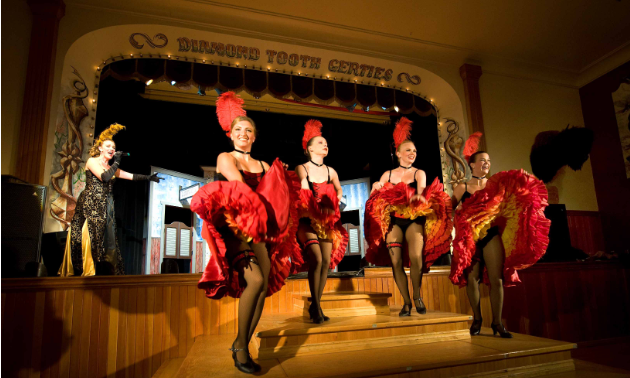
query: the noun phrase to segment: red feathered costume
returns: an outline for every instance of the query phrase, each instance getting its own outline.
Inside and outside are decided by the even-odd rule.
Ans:
[[[453,283],[461,287],[466,286],[468,272],[474,264],[481,259],[482,250],[477,244],[488,242],[484,239],[492,227],[497,227],[505,249],[505,260],[503,270],[503,278],[504,286],[513,286],[520,281],[517,271],[529,267],[538,261],[545,254],[549,241],[549,229],[551,222],[544,216],[544,210],[548,204],[548,195],[545,185],[538,179],[522,170],[510,170],[495,174],[489,178],[484,189],[477,191],[462,203],[455,216],[456,237],[453,243],[453,257],[450,278]],[[484,283],[489,284],[487,270],[484,268]]]
[[[391,262],[385,241],[387,235],[391,230],[391,217],[394,215],[399,218],[414,220],[419,217],[425,217],[424,234],[423,269],[426,273],[438,257],[450,250],[451,235],[453,224],[451,217],[452,208],[450,197],[443,190],[443,186],[436,177],[431,185],[426,188],[422,194],[426,198],[426,203],[418,202],[410,203],[410,199],[415,195],[417,190],[402,182],[395,185],[388,182],[379,190],[373,192],[366,203],[365,220],[365,236],[369,246],[365,256],[367,261],[378,266],[391,266]],[[402,117],[396,125],[393,135],[396,149],[409,138],[411,129],[411,121],[406,118]],[[410,267],[410,261],[408,251],[405,245],[403,252],[403,263],[405,267]]]
[[[349,238],[347,230],[341,224],[339,202],[336,189],[330,181],[319,183],[310,182],[308,177],[310,189],[302,189],[299,178],[295,174],[293,187],[299,194],[299,200],[296,205],[298,219],[304,222],[308,222],[319,238],[331,240],[333,244],[329,268],[334,269],[344,257]],[[309,270],[308,258],[303,253],[303,248],[296,241],[293,246],[294,252],[292,258],[292,273]],[[311,120],[306,123],[303,141],[303,147],[306,151],[308,141],[317,136],[321,136],[321,121]],[[332,209],[332,213],[327,210]]]
[[[385,241],[386,236],[391,230],[391,217],[394,213],[399,217],[412,220],[422,216],[426,217],[424,229],[423,272],[427,272],[438,257],[450,250],[451,236],[453,225],[450,215],[452,210],[450,197],[443,190],[443,186],[437,178],[423,192],[426,203],[418,201],[410,203],[410,199],[416,194],[416,189],[404,183],[393,184],[387,183],[379,190],[374,192],[366,202],[365,221],[365,234],[369,247],[366,254],[367,261],[378,266],[391,266],[391,262]],[[403,254],[403,263],[405,267],[410,267],[410,261],[406,247]]]
[[[283,286],[291,268],[290,258],[293,251],[287,235],[295,235],[297,224],[291,221],[297,217],[292,204],[298,200],[294,190],[289,190],[290,177],[277,158],[268,171],[259,176],[248,172],[242,172],[245,183],[238,181],[216,181],[203,186],[194,196],[191,203],[191,210],[198,214],[203,221],[202,234],[210,249],[210,258],[199,282],[198,287],[205,290],[207,298],[219,299],[226,295],[237,298],[241,295],[244,288],[239,281],[238,272],[230,267],[228,253],[223,235],[227,232],[246,242],[267,242],[271,265],[267,296],[277,292]],[[217,102],[217,111],[222,128],[229,134],[231,121],[237,116],[245,114],[241,107],[243,101],[231,92],[225,92]],[[230,117],[229,112],[236,115]]]

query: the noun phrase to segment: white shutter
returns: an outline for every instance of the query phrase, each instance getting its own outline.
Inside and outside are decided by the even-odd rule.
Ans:
[[[187,257],[191,256],[191,247],[190,243],[191,235],[191,231],[188,229],[181,229],[180,232],[180,256]]]
[[[165,255],[165,256],[169,256],[173,257],[177,256],[177,229],[175,228],[166,228],[166,243],[164,251]]]
[[[359,229],[353,228],[349,230],[349,252],[352,253],[359,253],[360,251],[359,241],[360,241]]]

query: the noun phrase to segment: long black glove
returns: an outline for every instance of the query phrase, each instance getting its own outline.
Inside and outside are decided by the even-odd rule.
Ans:
[[[116,152],[114,155],[114,162],[110,167],[108,170],[104,171],[101,175],[101,180],[104,182],[108,182],[113,178],[115,174],[118,169],[122,156],[122,152]]]
[[[156,172],[152,175],[133,174],[133,179],[131,180],[135,181],[142,180],[151,181],[155,182],[159,184],[160,180],[162,180],[165,178],[158,177]]]

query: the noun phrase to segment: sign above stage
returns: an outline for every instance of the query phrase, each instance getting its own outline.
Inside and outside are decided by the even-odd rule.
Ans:
[[[389,83],[394,77],[394,69],[373,64],[340,59],[342,57],[333,57],[325,59],[320,56],[312,56],[292,51],[275,50],[271,48],[264,49],[262,54],[260,47],[248,46],[232,43],[213,42],[185,37],[178,37],[178,52],[196,53],[201,54],[200,58],[204,59],[208,55],[212,56],[229,58],[237,65],[239,59],[246,67],[246,62],[258,62],[262,65],[267,63],[267,68],[282,69],[284,73],[286,68],[297,70],[301,69],[328,76],[337,74],[357,80],[361,78],[366,78]],[[152,38],[144,33],[132,33],[129,38],[130,45],[140,51],[146,45],[151,48],[159,49],[167,54],[169,39],[164,33],[158,33]],[[399,72],[396,76],[397,82],[403,85],[418,85],[422,82],[419,75],[412,75],[406,72]],[[323,59],[327,64],[322,65]]]
[[[180,185],[179,194],[179,200],[182,201],[192,197],[198,192],[201,186],[199,183],[198,183],[191,186],[184,188],[183,189]]]

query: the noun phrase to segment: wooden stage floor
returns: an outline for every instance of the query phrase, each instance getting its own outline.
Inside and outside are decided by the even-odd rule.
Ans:
[[[269,377],[373,377],[377,376],[394,377],[442,377],[481,376],[502,377],[513,376],[526,377],[560,373],[565,374],[575,374],[571,351],[575,348],[575,344],[519,334],[514,334],[514,339],[504,339],[492,336],[491,329],[483,328],[480,336],[459,338],[416,344],[347,350],[333,349],[329,352],[264,359],[258,359],[255,345],[250,346],[253,355],[263,367],[263,371],[257,374]],[[388,324],[392,328],[398,328],[401,323],[412,324],[433,323],[448,318],[459,321],[462,316],[467,320],[467,315],[435,312],[431,311],[426,315],[415,314],[408,318],[399,318],[395,308],[390,317],[381,315],[345,318],[334,318],[323,325],[314,325],[297,313],[279,314],[263,317],[259,329],[259,336],[275,337],[284,334],[317,334],[359,330],[368,325],[378,328]],[[229,349],[234,339],[233,335],[219,336],[202,336],[197,338],[186,359],[165,363],[153,378],[231,377],[244,375],[234,368]]]

